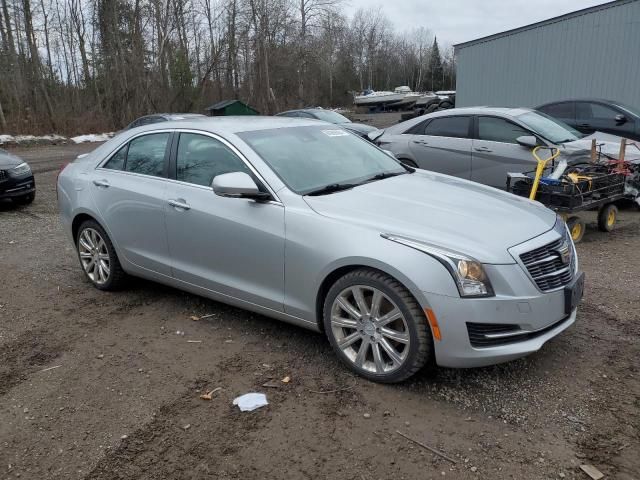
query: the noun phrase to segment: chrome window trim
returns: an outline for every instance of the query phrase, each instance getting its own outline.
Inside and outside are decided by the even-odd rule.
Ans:
[[[181,184],[210,190],[211,187],[204,186],[165,177],[158,177],[121,170],[117,170],[104,168],[105,164],[126,144],[141,136],[159,133],[189,133],[207,136],[219,141],[229,148],[251,171],[265,186],[275,200],[266,203],[272,203],[284,205],[271,186],[238,148],[222,136],[208,131],[194,129],[178,128],[161,129],[141,132],[128,138],[122,142],[107,156],[105,160],[101,161],[95,168],[109,171],[119,173],[139,175],[148,178],[158,178],[170,182],[175,182]]]
[[[129,172],[122,170],[104,168],[104,165],[126,144],[130,142],[139,137],[147,135],[163,133],[173,133],[173,129],[160,129],[158,130],[153,130],[141,132],[130,137],[118,144],[119,145],[115,148],[101,161],[98,164],[94,169],[102,169],[107,170],[112,172],[131,173],[136,173],[134,172]],[[138,174],[146,177],[161,178],[167,178],[165,177],[157,177],[150,175]]]

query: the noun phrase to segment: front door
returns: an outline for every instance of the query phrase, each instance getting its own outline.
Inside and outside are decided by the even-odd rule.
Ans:
[[[635,134],[635,122],[621,111],[600,103],[588,102],[577,102],[576,105],[578,127],[580,131],[589,134],[598,131],[626,138]],[[616,119],[621,115],[625,117],[625,121],[620,121]]]
[[[531,136],[530,132],[512,122],[499,117],[479,116],[477,120],[477,139],[473,139],[472,154],[472,172],[471,179],[476,182],[502,189],[506,189],[507,173],[521,173],[536,169],[536,162],[529,149],[518,144],[516,139],[521,136]]]
[[[433,171],[466,179],[471,179],[471,149],[472,141],[470,137],[470,116],[448,116],[434,118],[424,125],[424,131],[419,127],[409,137],[409,147],[419,168]]]
[[[178,143],[172,167],[174,180],[170,180],[166,195],[167,211],[166,222],[174,276],[179,280],[226,295],[279,311],[283,311],[284,291],[284,206],[275,202],[258,202],[248,199],[219,197],[212,191],[211,184],[214,177],[221,174],[241,171],[256,177],[240,157],[224,141],[209,135],[183,132],[179,134]]]
[[[171,132],[163,132],[137,136],[124,145],[100,167],[92,171],[90,187],[96,206],[105,222],[110,237],[126,260],[142,268],[168,276],[171,272],[167,238],[165,226],[165,191],[167,187],[166,174],[169,156]]]

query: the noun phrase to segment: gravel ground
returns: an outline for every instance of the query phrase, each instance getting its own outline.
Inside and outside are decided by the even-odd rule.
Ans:
[[[588,478],[578,466],[592,463],[610,479],[640,479],[640,345],[640,290],[637,283],[640,270],[640,213],[630,209],[621,212],[619,228],[607,235],[590,228],[577,250],[588,280],[584,302],[575,325],[530,357],[497,367],[469,370],[428,369],[401,385],[381,386],[352,376],[338,363],[323,336],[150,282],[137,281],[126,291],[106,294],[93,288],[84,280],[71,246],[58,223],[54,179],[61,163],[94,147],[86,145],[66,145],[15,150],[35,167],[39,195],[28,208],[0,203],[0,478],[58,479],[323,478],[363,479],[508,478],[519,479]],[[235,396],[251,391],[266,392],[270,406],[250,413],[240,413],[230,403]],[[397,430],[441,451],[456,461],[452,463],[401,437]],[[199,398],[202,393],[216,389],[209,401]],[[191,317],[213,315],[195,322]],[[262,386],[271,381],[277,388]]]

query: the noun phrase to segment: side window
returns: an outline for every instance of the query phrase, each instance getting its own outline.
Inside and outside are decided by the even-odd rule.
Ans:
[[[591,108],[591,104],[583,102],[576,102],[576,118],[579,120],[589,120],[593,118]]]
[[[168,142],[170,137],[170,133],[158,133],[146,135],[136,138],[129,143],[129,147],[125,164],[125,171],[159,177],[164,177],[165,156]]]
[[[531,133],[513,123],[501,118],[491,117],[478,117],[478,139],[483,140],[497,142],[510,143],[517,144],[516,138],[526,135],[531,135]]]
[[[574,106],[573,102],[565,102],[563,103],[558,103],[545,106],[539,110],[555,118],[570,119],[574,119]]]
[[[215,176],[233,172],[243,172],[251,174],[250,170],[240,158],[223,143],[213,138],[199,134],[181,133],[178,146],[176,162],[177,171],[176,176],[177,180],[203,186],[210,186]]]
[[[117,170],[123,170],[127,153],[127,149],[128,145],[126,144],[118,150],[103,166],[103,168]]]
[[[454,116],[456,117],[446,117],[436,118],[426,125],[424,132],[425,135],[445,137],[464,138],[469,138],[469,125],[470,117]]]
[[[615,121],[615,117],[620,113],[613,109],[604,105],[596,103],[592,103],[591,106],[592,117],[595,119],[608,120]]]

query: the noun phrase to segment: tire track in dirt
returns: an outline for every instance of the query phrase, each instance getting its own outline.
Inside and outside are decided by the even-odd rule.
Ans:
[[[49,332],[45,330],[25,332],[14,341],[4,345],[0,351],[0,395],[4,395],[15,386],[27,380],[28,375],[46,367],[48,363],[62,355],[67,348],[65,343],[52,339]]]
[[[240,387],[233,377],[256,366],[246,354],[239,354],[221,363],[212,373],[193,381],[180,397],[160,407],[152,421],[142,426],[122,441],[118,447],[106,455],[84,478],[88,480],[109,480],[139,478],[200,478],[207,477],[216,478],[248,440],[252,433],[263,427],[273,415],[283,392],[269,391],[270,407],[253,412],[243,413],[231,405],[232,391]],[[199,395],[212,385],[224,385],[224,390],[215,393],[211,402],[199,399]],[[257,387],[266,379],[262,376],[255,381]]]

